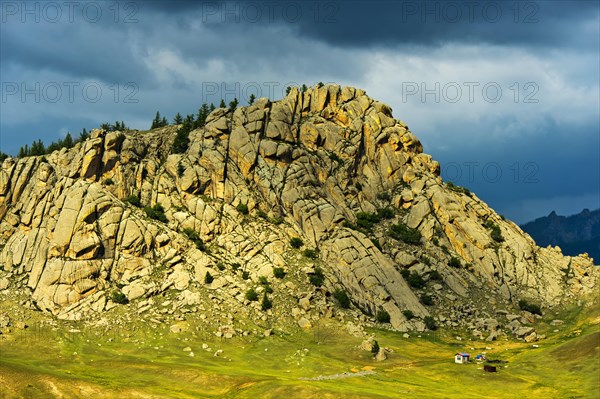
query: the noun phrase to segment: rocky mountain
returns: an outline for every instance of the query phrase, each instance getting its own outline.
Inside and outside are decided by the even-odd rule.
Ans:
[[[600,209],[592,211],[584,209],[581,213],[569,216],[559,216],[553,210],[547,217],[542,217],[521,226],[522,229],[533,237],[537,244],[541,246],[559,246],[566,255],[575,255],[586,253],[593,258],[597,265],[600,261]]]
[[[2,294],[25,298],[21,303],[64,319],[98,319],[127,307],[135,317],[158,323],[172,323],[196,316],[225,335],[248,332],[247,323],[264,321],[307,328],[324,316],[370,324],[372,315],[388,313],[392,327],[401,330],[423,330],[428,319],[453,328],[467,324],[483,331],[496,329],[496,321],[486,323],[490,317],[510,313],[521,299],[547,307],[587,297],[597,288],[598,271],[588,256],[565,257],[558,248],[541,248],[513,222],[504,219],[471,192],[441,181],[439,164],[423,151],[422,145],[403,122],[394,118],[389,106],[368,97],[362,89],[329,85],[301,92],[294,88],[283,100],[258,99],[253,105],[232,110],[221,108],[211,113],[203,127],[190,132],[188,150],[182,154],[170,153],[178,125],[146,131],[107,132],[95,129],[88,140],[44,157],[7,158],[0,170],[0,289]],[[352,303],[349,309],[337,304],[345,293]],[[272,309],[257,300],[249,291],[269,300]]]

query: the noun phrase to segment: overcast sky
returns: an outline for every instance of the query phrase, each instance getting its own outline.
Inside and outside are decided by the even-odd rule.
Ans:
[[[177,113],[194,113],[203,102],[231,101],[235,96],[244,104],[250,94],[280,99],[287,85],[331,82],[363,88],[371,97],[392,105],[395,117],[404,121],[423,143],[425,150],[441,163],[443,178],[467,187],[505,216],[520,223],[551,213],[567,214],[600,207],[600,93],[600,17],[598,1],[451,1],[301,1],[279,2],[267,0],[234,2],[112,1],[86,2],[43,2],[1,1],[0,67],[2,90],[0,117],[0,150],[15,155],[20,146],[39,138],[46,143],[104,122],[122,120],[131,128],[147,129],[157,109],[170,119]]]

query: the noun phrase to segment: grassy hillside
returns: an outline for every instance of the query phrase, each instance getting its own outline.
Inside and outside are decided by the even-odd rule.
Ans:
[[[376,362],[369,352],[357,349],[363,339],[350,336],[337,321],[322,322],[311,330],[284,335],[277,332],[271,337],[245,337],[223,340],[193,329],[175,335],[166,329],[140,328],[135,334],[130,332],[130,327],[104,334],[98,329],[72,323],[60,326],[31,327],[0,336],[0,372],[1,398],[52,398],[56,397],[151,398],[386,398],[394,397],[465,398],[596,398],[600,391],[600,319],[597,307],[582,314],[577,308],[543,318],[545,321],[559,316],[567,323],[556,327],[543,320],[535,328],[548,334],[548,338],[534,345],[512,341],[491,342],[469,341],[466,332],[438,332],[405,338],[399,333],[373,329],[379,344],[392,349],[386,361]],[[463,350],[473,353],[487,352],[488,358],[508,361],[500,364],[498,373],[485,373],[481,364],[458,365],[453,363],[454,352]],[[331,379],[309,380],[323,375]],[[359,371],[374,371],[361,376]]]

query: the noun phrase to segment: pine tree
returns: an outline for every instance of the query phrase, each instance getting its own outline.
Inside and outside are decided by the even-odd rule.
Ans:
[[[234,111],[237,107],[239,103],[237,99],[238,98],[234,98],[234,100],[229,103],[229,109],[232,111]]]
[[[226,108],[226,105],[224,100],[222,98],[221,101],[219,105],[219,108]]]
[[[127,129],[123,121],[116,121],[113,127],[112,131],[122,131]]]
[[[211,103],[209,108],[210,112],[213,112],[216,108],[214,104],[212,103]]]
[[[88,139],[89,138],[89,134],[85,128],[84,127],[81,133],[80,132],[79,140],[77,141],[82,142]]]
[[[286,95],[290,95],[288,94],[290,93],[292,88],[291,86],[287,86],[286,89]]]
[[[155,117],[152,122],[151,128],[149,129],[154,129],[160,127],[161,119],[161,117],[159,111],[157,111]]]
[[[183,125],[184,123],[184,125],[188,131],[192,131],[193,130],[194,122],[194,115],[192,114],[188,114],[184,120]]]
[[[68,132],[63,140],[62,139],[61,147],[69,148],[73,147],[74,144],[73,141],[71,134]]]
[[[28,145],[23,146],[21,147],[20,148],[18,155],[19,158],[23,158],[29,156],[30,154],[29,148]]]
[[[178,130],[171,149],[173,153],[182,153],[186,152],[189,145],[189,133],[193,130],[195,123],[193,115],[187,115],[181,126]]]
[[[158,127],[163,127],[168,126],[168,121],[165,116],[161,119],[160,126]]]
[[[197,128],[204,126],[206,119],[210,113],[210,111],[208,106],[205,102],[199,109],[198,114],[195,125],[196,129]]]
[[[252,105],[254,102],[256,98],[254,94],[251,94],[249,98],[249,105]]]
[[[33,142],[31,148],[30,155],[34,156],[38,156],[43,155],[46,153],[45,147],[43,143],[39,138],[38,140]]]
[[[178,125],[182,123],[183,122],[183,118],[179,112],[174,116],[173,123],[176,125]]]
[[[63,148],[63,142],[64,141],[60,140],[57,142],[52,142],[46,149],[46,153],[49,154],[62,148]]]
[[[189,142],[188,136],[189,134],[185,126],[185,121],[184,124],[177,129],[174,140],[171,147],[171,152],[177,154],[184,153],[187,149]]]

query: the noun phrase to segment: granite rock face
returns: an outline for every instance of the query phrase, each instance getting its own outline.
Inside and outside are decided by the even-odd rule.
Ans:
[[[300,237],[306,246],[318,250],[316,262],[325,275],[324,290],[345,289],[355,306],[372,315],[382,308],[389,313],[393,327],[402,330],[423,329],[422,317],[437,313],[442,305],[482,295],[512,304],[525,297],[548,307],[587,296],[597,288],[598,271],[587,256],[567,257],[557,247],[539,248],[517,225],[500,217],[475,195],[445,184],[439,176],[440,165],[424,152],[421,144],[405,124],[393,117],[389,106],[370,98],[360,89],[328,85],[301,92],[294,88],[283,100],[258,99],[252,106],[212,111],[203,127],[191,132],[189,149],[183,154],[172,154],[170,150],[178,126],[169,126],[146,132],[109,132],[94,130],[89,140],[45,156],[5,160],[0,169],[0,266],[9,280],[24,278],[35,306],[63,318],[77,319],[87,312],[101,312],[115,306],[110,296],[117,286],[131,301],[174,289],[191,294],[214,289],[233,301],[242,294],[233,276],[218,272],[217,264],[241,263],[252,281],[273,274],[273,268],[289,268],[294,249],[289,246],[290,237]],[[421,232],[420,244],[407,244],[388,236],[389,225],[399,223]],[[380,209],[392,209],[393,215],[365,228],[356,228],[361,213],[375,214]],[[149,218],[146,212],[125,200],[137,196],[144,207],[163,206],[166,222]],[[189,232],[193,230],[210,250],[194,244]],[[425,306],[422,295],[433,295],[434,304]],[[409,281],[409,274],[418,275],[426,285]],[[219,277],[204,285],[207,272]],[[247,205],[249,216],[240,211],[239,204]],[[310,320],[296,315],[307,329]],[[406,310],[416,317],[409,320]]]

